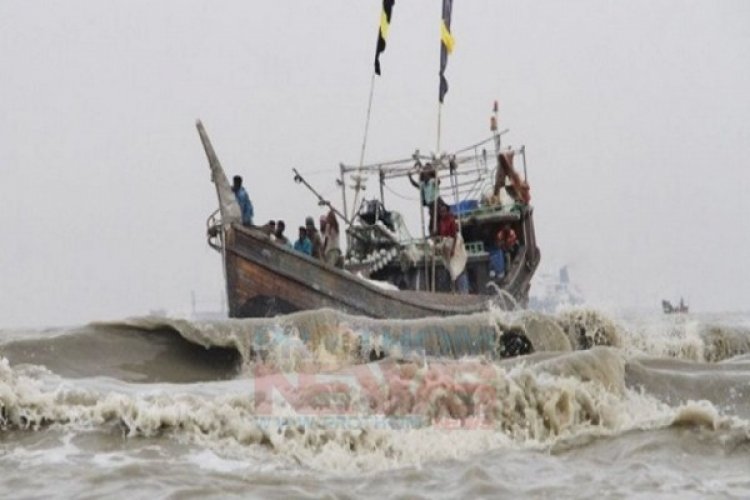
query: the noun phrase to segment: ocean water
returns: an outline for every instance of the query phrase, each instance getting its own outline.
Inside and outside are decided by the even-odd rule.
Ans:
[[[164,498],[207,497],[316,498],[472,498],[479,497],[590,498],[750,498],[750,314],[617,316],[582,307],[548,315],[530,312],[491,312],[463,317],[401,321],[361,319],[325,309],[276,318],[202,322],[151,316],[70,328],[0,331],[0,492],[3,498],[93,497]],[[504,337],[509,332],[523,333],[534,347],[533,354],[504,359]]]

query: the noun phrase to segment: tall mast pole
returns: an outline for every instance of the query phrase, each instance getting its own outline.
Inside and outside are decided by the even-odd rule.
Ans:
[[[495,148],[495,156],[499,155],[501,148],[501,135],[499,131],[499,109],[498,102],[499,101],[495,100],[493,106],[493,115],[491,118],[491,130],[493,134],[494,138]]]
[[[364,132],[359,161],[359,169],[358,169],[354,187],[355,193],[353,203],[352,212],[355,213],[357,209],[357,204],[359,200],[359,194],[362,189],[361,176],[361,167],[363,167],[369,129],[374,92],[374,88],[376,72],[373,72],[371,79],[370,89],[366,117]]]
[[[348,214],[346,196],[346,186],[345,181],[344,166],[341,162],[339,166],[340,168],[340,177],[339,182],[341,187],[342,193],[342,197],[344,216],[345,220],[348,220]]]

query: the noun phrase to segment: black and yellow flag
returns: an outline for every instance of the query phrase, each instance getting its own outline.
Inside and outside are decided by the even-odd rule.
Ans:
[[[448,89],[448,84],[444,75],[447,64],[448,54],[452,53],[455,42],[450,30],[452,6],[453,0],[443,0],[443,9],[440,29],[441,35],[441,48],[440,71],[440,77],[439,100],[441,104]]]
[[[380,24],[377,43],[375,61],[375,72],[377,75],[381,75],[381,71],[379,58],[381,53],[386,49],[386,40],[388,33],[393,7],[396,0],[383,0],[383,6],[381,14]]]

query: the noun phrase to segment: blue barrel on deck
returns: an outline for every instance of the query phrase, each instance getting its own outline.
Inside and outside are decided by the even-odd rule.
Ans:
[[[451,212],[455,215],[462,215],[473,211],[478,208],[478,200],[470,199],[472,200],[464,200],[456,204],[450,205]]]

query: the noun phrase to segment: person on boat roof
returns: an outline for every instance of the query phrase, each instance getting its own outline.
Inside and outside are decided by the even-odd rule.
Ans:
[[[312,246],[311,251],[311,256],[315,258],[321,259],[322,255],[323,241],[320,233],[315,226],[313,217],[307,216],[305,222],[305,227],[307,232],[307,236],[311,242]]]
[[[408,174],[408,178],[411,184],[420,190],[420,199],[423,206],[430,206],[434,203],[437,192],[437,180],[436,171],[430,162],[422,166],[420,162],[415,165],[419,170],[419,182],[416,182],[413,178],[411,173]]]
[[[232,189],[234,193],[241,210],[242,220],[242,224],[246,226],[253,226],[253,221],[254,211],[252,203],[246,191],[242,185],[242,177],[236,174],[233,178],[233,184]]]
[[[322,228],[324,235],[324,259],[327,264],[334,266],[339,266],[341,259],[341,252],[339,240],[339,227],[334,210],[331,209],[328,213],[325,219],[325,227]]]
[[[300,226],[298,240],[295,241],[294,246],[294,250],[300,252],[309,256],[312,254],[312,242],[308,236],[306,226]]]
[[[276,224],[275,238],[278,243],[291,247],[292,246],[288,238],[284,235],[285,227],[285,223],[283,220],[279,220]]]
[[[422,206],[427,207],[429,220],[428,227],[431,234],[435,231],[433,218],[434,204],[436,201],[440,203],[438,186],[439,182],[435,168],[428,162],[423,167],[418,160],[415,167],[419,169],[419,180],[418,184],[413,178],[410,172],[408,178],[412,185],[420,190],[420,199]]]

